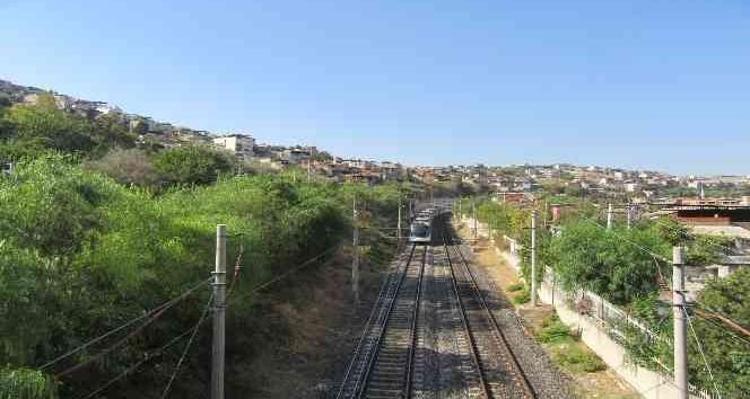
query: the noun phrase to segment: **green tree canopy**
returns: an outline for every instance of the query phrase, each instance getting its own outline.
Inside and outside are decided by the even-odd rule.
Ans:
[[[589,221],[579,221],[567,225],[559,238],[552,240],[546,256],[548,262],[554,267],[560,278],[563,285],[569,289],[586,288],[618,304],[625,304],[638,297],[643,297],[658,290],[659,276],[663,263],[642,248],[648,248],[664,258],[670,251],[669,245],[650,229],[614,230],[605,230]]]
[[[154,165],[167,181],[173,184],[195,184],[202,185],[216,181],[219,175],[231,172],[234,166],[234,162],[228,153],[205,146],[195,145],[197,146],[180,147],[168,150],[161,153],[156,157]]]
[[[87,152],[94,148],[97,142],[91,137],[92,125],[84,119],[67,113],[57,108],[54,99],[50,96],[41,96],[36,105],[19,104],[12,107],[8,110],[4,118],[12,127],[13,134],[8,145],[12,148],[7,151],[16,156],[35,154],[48,149],[63,151],[68,153]]]

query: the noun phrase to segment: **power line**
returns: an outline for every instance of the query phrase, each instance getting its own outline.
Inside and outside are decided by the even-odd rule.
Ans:
[[[95,344],[127,328],[144,319],[151,317],[156,314],[160,314],[167,310],[184,299],[198,289],[207,284],[210,280],[210,278],[198,283],[177,296],[143,314],[143,315],[136,317],[121,325],[73,349],[51,360],[39,367],[40,370],[45,369],[74,354]]]
[[[711,246],[717,249],[721,249],[725,253],[735,253],[737,248],[732,248],[722,244],[714,242],[707,242],[706,244]],[[674,232],[682,232],[677,227],[669,225],[663,222],[658,218],[656,219],[650,219],[651,222],[670,229]],[[686,234],[687,234],[694,238],[700,234],[687,231]],[[711,237],[716,237],[708,234],[702,234]]]
[[[187,355],[193,341],[196,336],[200,326],[205,320],[209,310],[214,297],[212,293],[210,296],[198,321],[193,328],[189,339],[178,362],[177,363],[167,385],[162,393],[161,398],[162,399],[166,398],[177,375]]]
[[[710,317],[718,319],[735,330],[749,337],[750,337],[750,331],[744,327],[739,323],[733,320],[729,317],[723,314],[709,309],[705,309],[700,305],[696,303],[696,313],[703,313],[702,316],[706,317]]]
[[[701,354],[703,362],[711,380],[718,397],[721,398],[721,395],[717,385],[712,371],[706,357],[701,344],[698,338],[694,328],[689,314],[683,306],[681,309],[685,315],[689,326],[692,333],[700,354]]]
[[[322,257],[339,248],[339,244],[337,244],[300,264],[288,270],[280,275],[254,287],[250,290],[250,294],[261,290],[285,278],[291,274],[311,264]]]
[[[188,335],[193,330],[193,326],[172,339],[166,344],[151,352],[147,352],[144,357],[144,358],[134,364],[113,378],[109,380],[105,384],[80,399],[89,399],[94,397],[139,367],[143,364],[153,359],[162,355],[166,349],[173,345],[181,339]]]
[[[602,229],[610,232],[614,234],[619,238],[625,241],[653,257],[666,263],[670,263],[671,261],[651,249],[625,237],[618,233],[614,230],[608,230],[603,226],[589,218],[583,217],[582,219]]]
[[[707,323],[728,334],[733,338],[739,343],[746,345],[750,345],[750,340],[739,336],[722,324],[710,317],[703,316],[697,312],[693,315],[697,318],[706,322]]]
[[[244,244],[240,242],[240,249],[236,258],[235,265],[233,271],[233,275],[228,288],[227,297],[230,297],[237,281],[239,280],[239,276],[242,268],[241,264],[244,253]]]

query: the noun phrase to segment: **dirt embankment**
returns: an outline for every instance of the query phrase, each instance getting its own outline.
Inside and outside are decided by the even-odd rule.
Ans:
[[[227,374],[229,398],[326,398],[338,389],[339,380],[343,377],[352,350],[355,346],[380,285],[382,272],[387,266],[372,265],[364,256],[361,263],[360,282],[360,303],[355,305],[351,287],[351,248],[347,247],[339,252],[331,261],[312,270],[298,274],[288,281],[286,286],[262,299],[262,314],[253,322],[265,325],[247,327],[262,330],[253,339],[267,339],[268,345],[257,342],[247,343],[254,347],[251,360],[241,358]]]

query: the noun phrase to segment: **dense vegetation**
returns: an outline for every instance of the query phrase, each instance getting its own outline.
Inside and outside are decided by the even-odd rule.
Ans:
[[[322,181],[300,182],[288,174],[231,176],[236,165],[223,153],[197,146],[152,152],[133,148],[132,137],[117,124],[109,125],[59,111],[51,103],[0,108],[0,161],[14,161],[13,173],[0,176],[0,398],[82,397],[110,379],[127,372],[127,383],[108,389],[107,397],[157,397],[172,372],[184,346],[184,339],[162,351],[161,347],[195,326],[209,298],[209,286],[204,284],[145,328],[128,337],[127,329],[61,361],[42,368],[45,363],[95,337],[142,315],[207,280],[213,265],[216,223],[228,224],[230,269],[238,258],[245,267],[232,287],[228,340],[237,344],[231,355],[249,362],[264,347],[284,344],[289,327],[281,318],[273,316],[266,299],[254,293],[254,287],[275,277],[284,276],[306,260],[324,255],[310,266],[314,271],[333,255],[351,226],[351,206],[354,195],[360,204],[363,239],[373,257],[388,257],[393,245],[378,239],[379,228],[395,225],[394,210],[402,191],[399,186],[336,185]],[[188,359],[173,389],[174,397],[189,397],[206,389],[206,341]],[[244,379],[230,382],[228,389],[246,390],[259,381],[235,362]],[[273,295],[291,295],[295,287],[288,279],[274,287]],[[131,365],[145,362],[141,369],[127,370]],[[101,351],[122,339],[113,351]]]
[[[627,326],[616,326],[627,334],[625,344],[634,361],[663,372],[670,372],[672,365],[672,325],[670,308],[656,299],[660,289],[670,287],[672,245],[687,245],[687,264],[692,266],[709,265],[720,260],[730,246],[730,240],[720,237],[691,234],[685,226],[670,218],[635,223],[631,229],[616,223],[610,231],[605,228],[596,207],[589,203],[573,201],[575,211],[567,213],[553,230],[546,228],[544,208],[539,207],[538,260],[540,266],[548,266],[553,269],[563,287],[570,291],[589,290],[624,308],[649,326],[659,338],[655,339]],[[712,282],[702,292],[692,312],[691,324],[701,343],[700,349],[690,330],[690,373],[691,383],[713,393],[717,387],[723,397],[750,397],[750,337],[723,321],[722,317],[746,329],[750,324],[750,270],[741,270],[730,277]],[[530,221],[532,206],[523,207],[484,200],[475,203],[478,220],[491,225],[496,235],[505,234],[517,240],[521,246],[521,263],[523,276],[529,281]],[[470,215],[472,199],[465,199],[459,208]],[[704,365],[701,349],[705,352],[708,368]]]

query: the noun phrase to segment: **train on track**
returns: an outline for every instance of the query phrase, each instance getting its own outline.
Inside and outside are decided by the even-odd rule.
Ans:
[[[432,238],[432,221],[436,213],[434,208],[429,208],[418,213],[412,222],[410,228],[409,242],[417,244],[427,244],[431,242]]]

